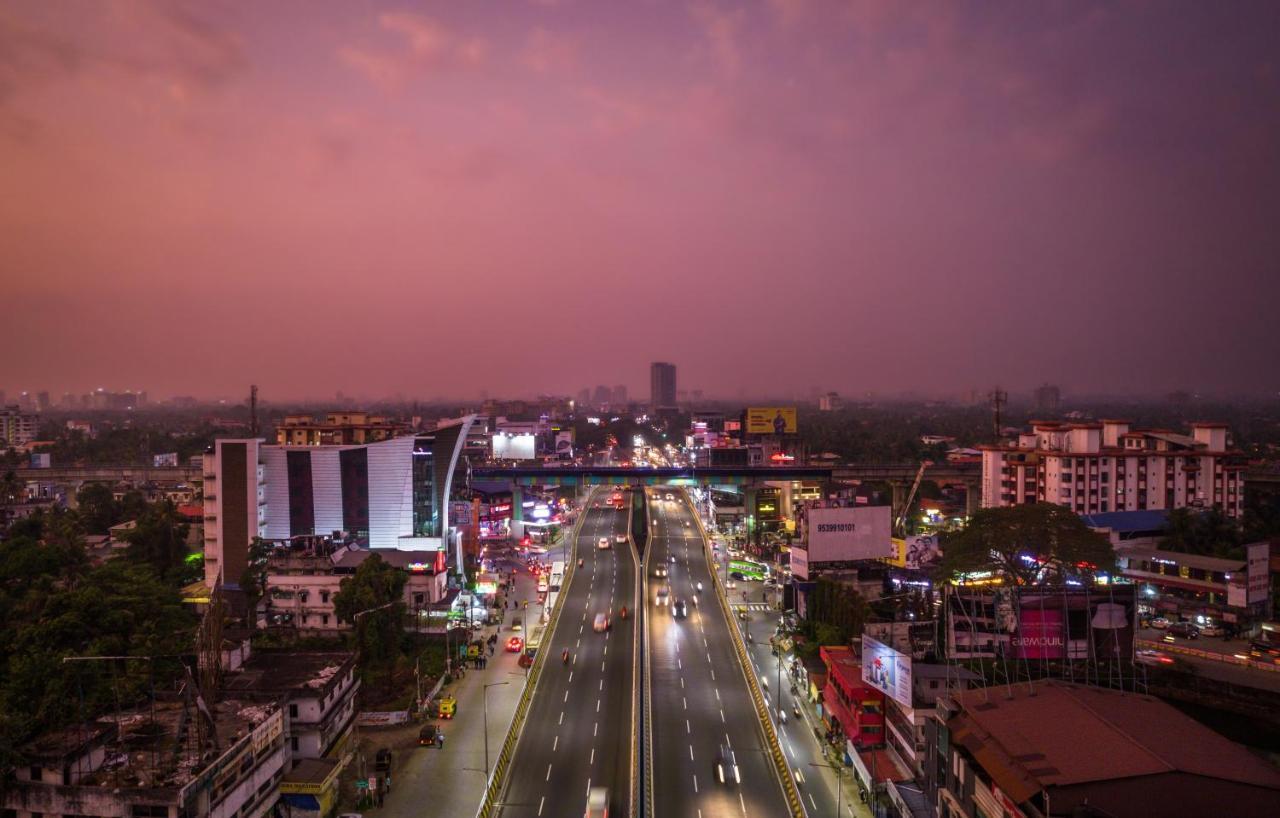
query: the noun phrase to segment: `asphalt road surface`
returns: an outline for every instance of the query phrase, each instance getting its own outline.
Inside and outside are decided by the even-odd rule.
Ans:
[[[693,514],[680,493],[672,491],[677,501],[650,501],[651,534],[646,566],[649,576],[648,618],[652,689],[654,815],[711,818],[722,816],[772,818],[789,814],[787,803],[771,763],[745,678],[732,645],[728,622],[714,596],[709,569]],[[742,783],[719,783],[714,769],[719,747],[730,747],[735,753]],[[669,583],[672,606],[657,606],[655,602],[657,588]],[[688,618],[676,618],[672,608],[679,599],[687,602]],[[664,565],[671,574],[666,579],[653,576],[658,565]],[[695,593],[696,582],[703,584],[703,592]]]
[[[626,533],[627,511],[598,506],[593,498],[581,528],[577,554],[583,561],[569,587],[555,632],[539,649],[548,655],[509,772],[499,814],[509,818],[579,816],[585,813],[588,789],[603,786],[610,792],[610,815],[626,816],[631,775],[634,615],[622,621],[617,614],[623,606],[634,611],[635,562],[628,545],[614,542],[615,535]],[[594,632],[594,618],[602,612],[610,616],[611,630]],[[610,539],[609,549],[597,548],[601,536]],[[564,665],[560,653],[567,648],[573,658]]]

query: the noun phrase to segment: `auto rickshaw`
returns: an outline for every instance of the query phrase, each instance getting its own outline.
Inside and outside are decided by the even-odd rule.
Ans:
[[[456,713],[457,701],[453,696],[444,696],[439,700],[438,707],[438,716],[442,719],[452,719]]]

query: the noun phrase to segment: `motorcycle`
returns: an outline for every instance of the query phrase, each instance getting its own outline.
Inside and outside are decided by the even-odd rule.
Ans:
[[[751,644],[754,641],[752,636],[750,632],[746,632],[746,639],[747,643]]]
[[[697,582],[699,583],[696,583],[696,593],[700,592],[703,588],[703,586],[701,582]]]
[[[795,718],[798,720],[801,718],[801,713],[798,705],[793,705],[792,711]]]
[[[779,715],[780,723],[784,725],[787,724],[788,717],[786,710],[780,710]]]
[[[627,619],[628,613],[627,607],[623,606],[620,611],[620,616],[623,620]]]
[[[584,563],[583,559],[580,558],[578,561],[578,567],[583,567]]]
[[[562,651],[562,662],[567,665],[568,664],[570,655],[567,648]]]

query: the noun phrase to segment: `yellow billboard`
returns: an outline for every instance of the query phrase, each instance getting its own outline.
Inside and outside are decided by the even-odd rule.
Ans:
[[[795,407],[748,407],[746,411],[745,430],[747,434],[796,434],[798,429],[797,424],[797,415]]]

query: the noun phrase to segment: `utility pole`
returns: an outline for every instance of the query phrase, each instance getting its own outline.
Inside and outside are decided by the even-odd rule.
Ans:
[[[1002,408],[1007,404],[1008,398],[1008,393],[997,386],[988,395],[993,412],[994,436],[994,440],[998,443],[1000,439],[1002,426],[1001,419]]]
[[[258,388],[256,384],[252,384],[250,388],[249,406],[250,414],[250,438],[256,438],[259,433],[259,427],[257,413],[257,402]]]

